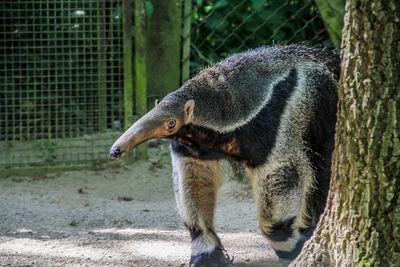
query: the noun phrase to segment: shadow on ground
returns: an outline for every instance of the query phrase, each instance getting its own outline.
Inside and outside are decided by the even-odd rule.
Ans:
[[[187,266],[190,254],[190,239],[177,214],[172,185],[170,160],[167,145],[150,148],[150,162],[140,162],[115,168],[68,172],[37,177],[10,177],[0,181],[0,265],[9,266]],[[224,185],[220,193],[216,216],[216,229],[229,255],[234,257],[235,266],[279,266],[276,256],[258,230],[253,200],[249,196],[248,187],[231,182]]]

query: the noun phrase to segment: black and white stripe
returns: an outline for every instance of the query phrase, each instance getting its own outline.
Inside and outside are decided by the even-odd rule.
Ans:
[[[298,46],[262,48],[235,55],[205,70],[188,82],[179,90],[166,97],[171,103],[175,99],[182,101],[194,100],[195,105],[192,123],[185,125],[175,134],[170,136],[176,194],[178,207],[192,238],[192,262],[206,260],[211,255],[221,255],[218,249],[222,246],[211,222],[207,222],[190,198],[190,194],[185,183],[192,178],[185,168],[195,168],[197,163],[210,164],[206,172],[213,170],[224,159],[235,163],[235,169],[245,170],[247,176],[251,179],[256,202],[260,229],[280,258],[289,261],[297,256],[306,240],[312,232],[325,205],[330,175],[330,164],[336,116],[337,89],[339,73],[339,58],[331,52]],[[197,177],[201,185],[205,181]],[[185,162],[192,162],[190,167]],[[210,171],[210,178],[215,175]]]

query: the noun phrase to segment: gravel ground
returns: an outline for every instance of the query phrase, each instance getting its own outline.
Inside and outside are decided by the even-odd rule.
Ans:
[[[169,152],[166,143],[150,148],[150,161],[142,161],[105,168],[100,166],[93,170],[68,172],[32,177],[11,177],[0,180],[0,266],[7,266],[188,266],[190,251],[190,237],[179,218],[173,193]],[[216,229],[229,255],[234,257],[234,266],[279,266],[276,256],[258,230],[254,204],[248,186],[228,181],[222,188],[219,195],[216,217]]]

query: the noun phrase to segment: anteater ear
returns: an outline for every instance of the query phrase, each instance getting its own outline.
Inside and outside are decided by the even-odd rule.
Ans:
[[[192,121],[193,117],[194,106],[195,104],[194,100],[190,100],[186,102],[184,109],[184,123],[185,125],[190,123]]]

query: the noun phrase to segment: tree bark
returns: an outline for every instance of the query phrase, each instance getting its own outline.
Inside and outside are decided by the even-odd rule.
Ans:
[[[301,253],[291,266],[400,266],[400,84],[400,0],[377,0],[371,1],[347,0],[342,45],[342,68],[339,91],[338,120],[336,127],[335,148],[333,155],[331,186],[327,206],[313,237],[306,244]]]

